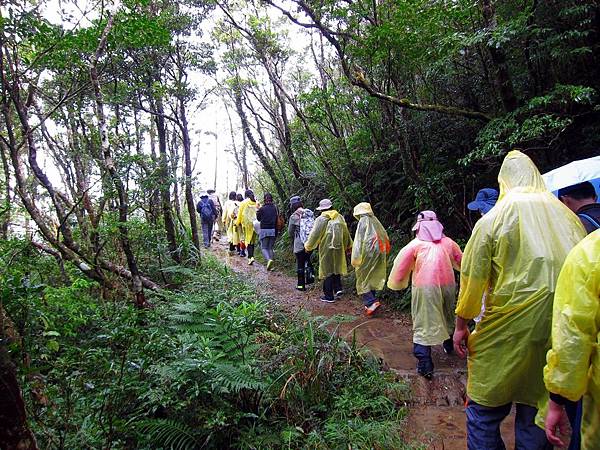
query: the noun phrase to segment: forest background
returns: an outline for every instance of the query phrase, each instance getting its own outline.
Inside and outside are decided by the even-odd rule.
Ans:
[[[190,269],[202,263],[195,206],[198,181],[194,157],[194,123],[198,109],[206,100],[225,104],[224,126],[231,134],[230,152],[237,167],[236,187],[271,191],[283,207],[291,195],[301,195],[308,206],[327,196],[348,218],[355,203],[368,200],[398,246],[407,240],[416,211],[435,209],[452,237],[466,239],[476,218],[465,207],[481,187],[496,187],[497,170],[505,153],[515,147],[531,156],[543,173],[572,160],[597,155],[600,149],[600,8],[595,1],[423,0],[365,1],[179,1],[129,0],[119,3],[92,2],[59,25],[48,21],[42,13],[44,2],[5,2],[0,17],[0,153],[2,164],[0,227],[3,249],[1,316],[3,374],[20,410],[17,428],[25,426],[25,405],[19,402],[22,386],[30,413],[35,402],[49,401],[37,387],[48,374],[35,358],[58,359],[65,345],[75,345],[79,328],[70,329],[73,341],[61,341],[68,321],[59,320],[66,301],[87,332],[91,328],[79,307],[111,300],[143,308],[200,276]],[[119,424],[98,425],[105,442],[113,442]],[[259,387],[250,383],[231,391],[254,407],[246,392]],[[60,434],[63,447],[72,430],[47,432],[48,443]],[[54,323],[48,319],[51,299],[59,303]],[[201,438],[226,432],[215,424]],[[200,74],[207,83],[190,82]],[[215,380],[224,375],[216,368]]]

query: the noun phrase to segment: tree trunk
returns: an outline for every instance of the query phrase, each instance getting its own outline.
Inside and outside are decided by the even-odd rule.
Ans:
[[[37,450],[38,447],[34,436],[27,424],[25,406],[17,376],[16,366],[11,359],[8,350],[8,344],[20,340],[11,321],[7,315],[0,300],[0,427],[0,449],[5,450]]]
[[[504,52],[493,43],[487,46],[495,71],[495,81],[505,111],[508,112],[515,110],[518,104],[508,66]],[[493,0],[482,0],[482,10],[486,28],[491,32],[497,25],[497,21],[495,9],[493,4]]]
[[[146,301],[136,259],[131,247],[127,225],[128,212],[129,208],[128,202],[127,193],[116,167],[111,151],[108,135],[102,95],[100,87],[97,69],[98,61],[104,51],[107,39],[114,23],[114,16],[111,15],[101,36],[100,42],[92,59],[90,65],[90,77],[92,84],[95,100],[95,109],[101,141],[103,160],[106,169],[110,175],[118,195],[119,224],[118,226],[121,246],[126,257],[128,267],[131,274],[132,288],[136,301],[136,305],[141,307],[146,305]]]
[[[159,163],[160,185],[160,194],[164,223],[169,251],[172,258],[176,263],[180,263],[181,259],[178,250],[175,227],[171,205],[170,191],[171,179],[167,153],[167,142],[164,107],[162,98],[158,97],[155,101],[156,114],[154,116],[159,145]]]
[[[252,149],[260,161],[262,166],[271,178],[275,187],[279,197],[285,199],[286,197],[286,193],[269,161],[254,138],[251,131],[248,119],[244,110],[243,105],[241,89],[239,86],[235,86],[234,89],[235,102],[237,111],[241,121],[244,134],[248,140]]]
[[[192,234],[192,241],[197,250],[200,250],[200,245],[198,223],[192,189],[192,172],[191,149],[191,142],[189,134],[189,129],[186,111],[185,104],[182,98],[178,98],[179,119],[181,123],[180,125],[182,136],[184,159],[185,198],[190,221],[190,225]]]

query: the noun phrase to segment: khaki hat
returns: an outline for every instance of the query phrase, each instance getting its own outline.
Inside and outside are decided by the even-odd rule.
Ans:
[[[319,202],[319,206],[315,209],[320,211],[325,210],[332,208],[332,201],[329,199],[324,199]]]

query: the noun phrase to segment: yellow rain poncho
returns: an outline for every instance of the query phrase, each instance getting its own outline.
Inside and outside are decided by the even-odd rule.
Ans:
[[[359,222],[356,231],[352,251],[351,264],[355,268],[356,278],[356,288],[359,295],[375,290],[379,290],[383,289],[386,280],[387,256],[390,251],[390,242],[386,231],[380,222],[374,215],[370,203],[359,203],[354,209],[354,216]]]
[[[600,448],[600,230],[597,230],[580,242],[569,254],[560,273],[557,284],[553,310],[552,333],[552,347],[547,356],[547,364],[544,370],[544,382],[548,390],[576,402],[583,396],[582,438],[581,449],[588,450]]]
[[[439,241],[431,242],[415,238],[401,250],[395,259],[388,281],[387,286],[393,290],[399,290],[407,288],[412,271],[411,312],[413,327],[413,342],[422,345],[439,345],[450,338],[454,324],[454,316],[453,312],[456,290],[454,270],[460,270],[462,252],[456,243],[444,235]]]
[[[239,209],[239,203],[234,200],[227,200],[224,206],[223,219],[229,242],[234,245],[238,245],[240,241],[239,231],[239,227],[235,224],[237,216]]]
[[[568,252],[586,235],[578,217],[547,190],[539,172],[528,156],[513,150],[506,157],[499,172],[500,196],[496,205],[477,222],[465,250],[462,263],[459,301],[455,313],[465,319],[473,319],[480,314],[483,295],[487,292],[485,313],[468,340],[468,374],[467,395],[474,401],[485,406],[494,407],[514,402],[535,406],[545,393],[542,372],[549,343],[552,307],[557,277]]]
[[[312,230],[305,244],[305,251],[311,251],[318,247],[319,255],[319,278],[323,279],[333,274],[346,275],[347,273],[346,251],[352,247],[352,240],[349,233],[346,222],[341,214],[334,210],[330,210],[324,212],[316,219]]]
[[[240,204],[237,218],[235,224],[240,227],[240,234],[241,232],[240,240],[244,242],[247,245],[255,244],[257,240],[257,235],[254,228],[254,222],[256,219],[256,215],[258,207],[258,203],[246,197]]]

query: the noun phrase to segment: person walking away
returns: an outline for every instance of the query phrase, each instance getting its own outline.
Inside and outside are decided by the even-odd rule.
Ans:
[[[561,270],[557,283],[553,309],[552,332],[552,346],[546,357],[547,363],[544,369],[544,383],[551,395],[545,422],[545,432],[550,443],[561,448],[565,447],[566,421],[564,399],[576,404],[582,402],[582,415],[579,428],[573,428],[569,449],[579,448],[589,450],[600,448],[600,354],[598,350],[600,346],[600,230],[597,230],[584,239],[571,250]]]
[[[236,249],[236,245],[238,245],[238,242],[236,242],[235,217],[237,212],[238,206],[236,199],[237,195],[235,191],[231,191],[229,194],[228,199],[225,203],[223,213],[223,220],[225,229],[227,234],[227,238],[229,243],[229,251],[230,255],[234,254]]]
[[[433,377],[434,365],[431,356],[431,346],[442,344],[446,353],[452,353],[452,332],[454,317],[453,313],[456,291],[454,270],[460,270],[462,253],[458,245],[451,239],[444,235],[442,225],[433,211],[423,211],[418,214],[416,223],[411,230],[416,231],[416,237],[401,250],[396,257],[386,285],[393,290],[401,290],[406,288],[412,273],[411,312],[413,327],[413,353],[417,361],[417,373],[429,380]]]
[[[568,253],[585,235],[583,227],[575,215],[547,190],[538,170],[529,157],[518,151],[512,151],[505,157],[499,173],[500,196],[496,205],[477,222],[465,249],[461,270],[461,282],[454,337],[454,347],[459,356],[468,358],[467,408],[467,447],[471,450],[504,448],[500,432],[500,424],[510,412],[512,404],[516,403],[515,432],[516,448],[534,450],[550,448],[543,430],[534,424],[538,402],[547,395],[543,380],[544,355],[549,348],[552,307],[558,273]],[[482,298],[487,290],[486,313],[471,335],[466,322],[480,314]]]
[[[293,250],[297,265],[297,284],[296,289],[302,291],[306,291],[306,284],[311,284],[314,280],[314,269],[311,260],[311,253],[305,250],[304,245],[314,225],[314,213],[309,209],[303,207],[301,196],[294,196],[289,199],[291,213],[288,223],[288,234],[293,240]]]
[[[351,250],[352,242],[347,225],[342,215],[332,208],[332,203],[330,199],[322,199],[319,204],[318,211],[322,211],[321,215],[315,220],[314,226],[304,245],[305,251],[310,252],[319,247],[319,278],[324,279],[323,288],[324,295],[320,298],[322,302],[333,303],[342,293],[341,276],[347,274],[346,252]]]
[[[467,206],[470,211],[479,211],[480,215],[482,216],[489,212],[497,202],[500,193],[495,189],[491,188],[484,188],[479,190],[474,201],[470,202]],[[485,298],[487,293],[484,293],[482,300],[481,312],[480,312],[479,316],[473,319],[475,323],[479,323],[485,311]]]
[[[558,192],[558,198],[572,211],[577,215],[588,233],[590,233],[600,228],[600,205],[597,201],[596,193],[591,182],[587,181],[575,185],[560,189]],[[578,450],[580,447],[581,437],[580,432],[581,428],[582,410],[583,405],[581,399],[575,402],[556,394],[551,393],[551,402],[548,406],[556,409],[557,404],[565,410],[571,426],[572,432],[568,450]]]
[[[363,202],[355,206],[353,213],[354,217],[359,221],[357,227],[353,244],[351,258],[351,264],[355,268],[357,293],[363,297],[363,302],[366,316],[372,316],[381,303],[376,299],[376,291],[382,290],[386,282],[387,272],[387,257],[391,249],[388,234],[380,222],[374,215],[370,203]]]
[[[600,228],[600,203],[597,203],[597,195],[591,182],[588,181],[558,190],[558,198],[572,211],[578,216],[588,233],[590,233]]]
[[[197,205],[197,210],[200,216],[203,236],[203,243],[205,248],[209,248],[211,245],[212,236],[214,221],[217,215],[217,211],[215,205],[209,197],[207,192],[202,192],[200,196],[200,200]]]
[[[222,218],[223,208],[219,196],[214,189],[208,189],[207,192],[210,198],[215,206],[217,212],[217,216],[215,217],[214,224],[214,238],[217,242],[220,239],[222,226]]]
[[[241,202],[236,222],[237,226],[241,226],[242,240],[246,246],[248,259],[248,265],[252,265],[255,261],[254,256],[254,251],[257,240],[257,235],[254,228],[254,223],[258,206],[253,191],[248,188],[245,192],[245,199]]]
[[[237,224],[237,218],[239,215],[239,208],[244,199],[243,195],[241,193],[237,193],[236,201],[238,206],[235,215],[234,222],[235,232],[237,235],[237,239],[238,243],[237,248],[237,252],[240,257],[246,257],[246,247],[243,241],[244,237],[244,232],[242,226]]]
[[[276,227],[278,215],[278,211],[273,202],[273,196],[269,193],[264,193],[264,204],[257,212],[256,216],[260,224],[259,240],[261,244],[261,251],[267,263],[266,269],[271,272],[274,268],[274,248],[277,232]]]

